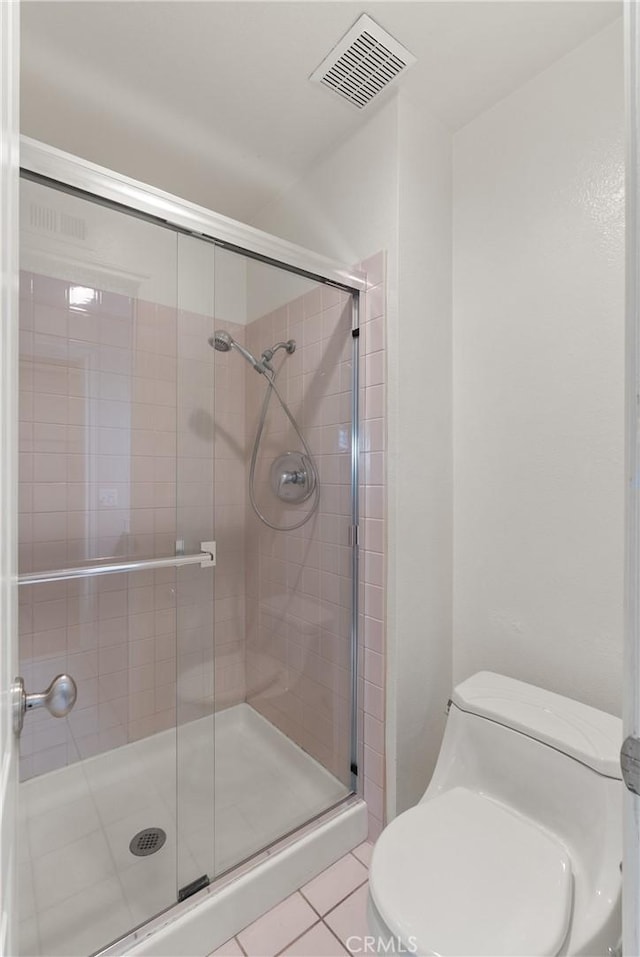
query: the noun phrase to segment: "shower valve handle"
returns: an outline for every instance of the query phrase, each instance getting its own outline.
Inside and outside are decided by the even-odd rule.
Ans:
[[[293,470],[282,474],[281,481],[281,485],[294,484],[305,484],[306,480],[306,473],[302,470]]]
[[[42,692],[28,694],[25,692],[24,681],[22,677],[17,677],[12,687],[13,709],[13,726],[15,735],[19,735],[23,726],[25,712],[45,707],[53,717],[63,717],[69,714],[75,704],[77,697],[77,687],[73,678],[65,674],[60,674],[54,678],[48,688]]]

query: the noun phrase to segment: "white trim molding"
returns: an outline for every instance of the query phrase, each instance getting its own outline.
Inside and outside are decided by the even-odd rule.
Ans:
[[[336,283],[353,291],[365,290],[366,283],[364,274],[309,250],[175,196],[171,194],[25,136],[20,139],[20,165],[25,171],[87,193],[165,222],[170,225],[238,249],[242,251],[289,267],[314,277]]]
[[[623,704],[624,736],[640,736],[640,454],[638,426],[640,407],[638,401],[640,385],[640,76],[640,17],[635,0],[625,2],[625,78],[627,141],[626,168],[626,428],[626,511],[625,630]],[[623,888],[623,931],[622,954],[640,954],[640,797],[625,789],[624,798]]]
[[[17,777],[18,749],[13,730],[11,703],[11,687],[17,671],[17,522],[18,416],[18,228],[19,168],[18,164],[19,68],[19,0],[3,0],[0,4],[0,907],[0,957],[17,954],[18,910],[16,886]]]

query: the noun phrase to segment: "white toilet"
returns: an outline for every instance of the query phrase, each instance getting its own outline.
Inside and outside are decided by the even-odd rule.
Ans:
[[[369,893],[369,930],[380,952],[457,957],[571,955],[610,955],[619,947],[621,929],[622,786],[619,759],[622,731],[620,719],[559,695],[494,673],[480,672],[459,685],[454,692],[443,743],[433,778],[420,803],[391,822],[375,844],[370,870]]]

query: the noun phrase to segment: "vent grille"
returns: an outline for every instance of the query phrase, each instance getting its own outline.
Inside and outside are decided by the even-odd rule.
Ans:
[[[61,211],[34,203],[29,205],[29,225],[36,230],[59,234],[82,241],[86,240],[87,234],[87,225],[84,219],[70,215]]]
[[[310,77],[312,81],[325,86],[347,100],[359,109],[366,107],[376,96],[416,61],[415,57],[369,17],[363,14],[357,22]]]

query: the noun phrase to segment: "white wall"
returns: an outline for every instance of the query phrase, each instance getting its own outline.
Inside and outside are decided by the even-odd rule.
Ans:
[[[372,115],[369,122],[318,160],[298,183],[277,198],[251,220],[253,225],[347,264],[353,264],[385,248],[396,253],[397,241],[397,129],[398,115],[397,100],[393,99]]]
[[[619,714],[622,640],[623,561],[624,197],[622,31],[618,21],[457,133],[454,139],[454,459],[455,463],[454,552],[454,677],[457,682],[479,668],[499,670]]]
[[[439,122],[401,96],[399,103],[399,222],[398,323],[388,325],[389,408],[389,602],[388,761],[393,775],[394,737],[396,741],[397,812],[417,802],[429,782],[439,750],[451,684],[452,545],[452,436],[451,403],[452,382],[451,291],[451,134]]]
[[[383,249],[387,252],[388,511],[387,668],[387,805],[390,816],[417,801],[429,779],[438,748],[450,686],[451,635],[451,343],[450,135],[440,124],[400,96],[376,111],[366,125],[317,163],[300,183],[262,211],[252,224],[348,263],[355,263]]]

